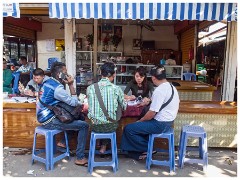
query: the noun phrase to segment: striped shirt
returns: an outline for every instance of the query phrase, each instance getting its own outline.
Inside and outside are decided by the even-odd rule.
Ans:
[[[102,78],[98,83],[103,100],[105,106],[109,115],[112,119],[116,120],[116,113],[118,105],[119,103],[122,107],[124,111],[125,110],[127,106],[127,104],[124,100],[124,94],[121,88],[117,86],[112,83],[106,78]],[[87,88],[88,108],[88,118],[91,119],[93,124],[103,124],[108,123],[108,122],[99,104],[95,91],[94,84],[92,84]]]

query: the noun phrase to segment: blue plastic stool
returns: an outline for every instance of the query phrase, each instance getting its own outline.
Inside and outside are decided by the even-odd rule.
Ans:
[[[47,172],[48,171],[50,166],[50,168],[52,171],[54,167],[54,163],[62,159],[67,156],[70,160],[70,154],[69,150],[67,134],[65,130],[64,132],[66,145],[66,152],[63,153],[55,157],[54,158],[54,153],[55,153],[57,149],[56,146],[55,135],[60,133],[64,131],[60,130],[52,130],[46,129],[40,126],[35,128],[34,138],[32,154],[32,165],[34,162],[34,160],[41,161],[39,162],[45,163],[46,167]],[[36,150],[36,144],[37,134],[40,134],[45,136],[45,149],[44,149],[37,151]],[[46,155],[45,158],[36,155],[45,152]]]
[[[89,151],[88,164],[88,171],[91,175],[92,174],[93,168],[97,166],[112,166],[113,168],[114,174],[118,169],[118,164],[117,149],[116,138],[116,134],[115,132],[109,133],[101,133],[91,132],[90,147]],[[111,149],[112,159],[111,161],[103,162],[98,162],[94,161],[94,155],[99,153],[95,150],[96,148],[96,140],[98,139],[111,139]]]
[[[205,171],[207,167],[208,163],[208,159],[207,140],[207,136],[205,131],[203,127],[199,126],[187,125],[185,126],[183,126],[180,136],[179,149],[179,167],[182,168],[184,167],[184,162],[194,163],[198,163],[203,164],[203,171]],[[200,159],[186,158],[185,157],[186,153],[186,149],[190,149],[188,148],[187,147],[187,143],[188,137],[195,137],[199,138],[199,148],[198,146],[199,155]],[[194,150],[193,148],[192,150]]]
[[[193,80],[196,81],[196,74],[192,73],[183,73],[184,80],[187,81],[192,81],[192,78],[193,76]]]
[[[148,148],[146,164],[146,167],[149,171],[151,164],[159,165],[168,166],[169,166],[170,170],[170,174],[172,170],[173,171],[175,172],[175,164],[174,147],[174,133],[173,129],[172,129],[167,132],[166,132],[159,134],[150,134],[149,137]],[[169,146],[168,150],[169,156],[169,160],[167,161],[153,160],[152,157],[153,146],[154,142],[154,138],[167,138],[169,143],[168,142]]]

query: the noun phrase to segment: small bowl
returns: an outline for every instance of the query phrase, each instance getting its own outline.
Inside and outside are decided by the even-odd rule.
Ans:
[[[7,99],[8,97],[8,92],[3,92],[3,99]]]

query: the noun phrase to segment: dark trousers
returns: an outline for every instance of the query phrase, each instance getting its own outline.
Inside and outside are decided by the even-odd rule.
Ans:
[[[125,126],[122,136],[121,145],[121,149],[124,151],[128,151],[130,155],[132,154],[135,156],[132,158],[138,159],[139,155],[140,155],[144,152],[147,152],[149,136],[149,134],[159,134],[167,131],[172,128],[173,122],[174,121],[168,122],[160,122],[154,119],[152,119],[152,120],[140,122],[136,122]]]
[[[115,132],[118,127],[118,123],[117,121],[113,123],[101,124],[92,124],[92,131],[98,133],[106,133]],[[110,140],[108,139],[102,139],[101,141],[100,139],[100,143],[101,145],[105,145],[109,144]]]

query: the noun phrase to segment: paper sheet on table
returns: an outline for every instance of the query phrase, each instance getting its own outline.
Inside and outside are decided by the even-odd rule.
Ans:
[[[13,97],[11,98],[6,99],[2,100],[5,102],[9,102],[24,103],[25,102],[32,103],[36,102],[36,98],[22,97]]]

